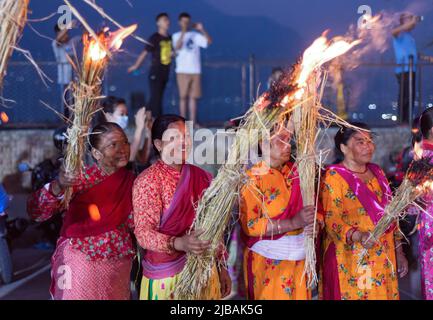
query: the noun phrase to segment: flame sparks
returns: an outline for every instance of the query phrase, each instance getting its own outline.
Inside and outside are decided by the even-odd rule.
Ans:
[[[9,118],[7,114],[5,112],[1,112],[0,115],[0,119],[2,123],[7,123],[9,122]]]

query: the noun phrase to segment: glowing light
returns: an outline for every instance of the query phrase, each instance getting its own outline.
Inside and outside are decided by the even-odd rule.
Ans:
[[[98,61],[103,59],[107,56],[107,52],[102,48],[101,47],[99,43],[93,40],[92,40],[90,44],[89,45],[89,55],[92,61]]]
[[[101,37],[100,36],[99,42],[93,39],[90,41],[89,48],[89,55],[92,61],[96,61],[103,60],[108,54],[107,50],[116,51],[120,49],[123,43],[123,40],[131,34],[137,29],[137,25],[135,24],[128,27],[119,29],[115,32],[111,33],[110,34],[108,41]],[[102,45],[107,45],[107,48],[103,48]]]
[[[418,185],[417,188],[418,191],[423,192],[429,192],[433,191],[433,181],[429,180],[426,180],[422,185]]]
[[[329,42],[325,35],[323,35],[316,39],[310,47],[305,50],[302,61],[300,74],[297,83],[300,90],[295,93],[295,99],[301,99],[305,91],[304,88],[306,87],[308,79],[313,71],[333,59],[344,54],[362,41],[358,40],[349,42],[340,38],[335,38],[330,41]]]
[[[289,97],[290,99],[289,95],[286,95],[281,102],[281,105],[284,106],[289,102]]]
[[[99,221],[101,218],[100,212],[98,206],[94,204],[90,204],[92,205],[89,205],[88,209],[90,217],[93,221]]]
[[[1,112],[0,114],[0,118],[1,122],[5,123],[9,122],[9,118],[7,114],[5,112]]]

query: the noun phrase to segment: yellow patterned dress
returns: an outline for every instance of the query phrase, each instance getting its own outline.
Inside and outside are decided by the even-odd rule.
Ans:
[[[369,249],[363,264],[358,269],[358,258],[364,249],[360,243],[350,243],[347,235],[356,230],[363,232],[370,232],[374,229],[374,225],[370,217],[356,195],[342,176],[334,170],[328,169],[325,175],[320,193],[324,214],[325,230],[323,247],[324,256],[331,253],[335,262],[323,266],[324,272],[338,272],[338,278],[335,274],[336,282],[324,281],[322,273],[319,289],[321,298],[326,299],[334,299],[324,297],[324,293],[329,292],[331,286],[338,287],[331,290],[337,291],[341,300],[395,300],[399,299],[397,271],[395,252],[395,240],[396,232],[392,231],[379,238],[380,243]],[[380,202],[384,194],[376,177],[367,182],[367,186],[377,197]],[[329,269],[335,268],[335,271]]]
[[[293,173],[291,164],[287,164],[280,170],[270,169],[264,174],[254,174],[254,170],[263,167],[263,162],[248,170],[249,180],[241,191],[241,201],[240,220],[244,237],[262,237],[265,233],[269,220],[278,216],[290,205]],[[302,277],[304,266],[304,260],[294,261],[270,259],[250,250],[247,246],[244,253],[244,276],[249,299],[260,300],[311,300],[311,292],[307,289],[306,280]],[[287,235],[299,235],[303,230],[298,230]]]

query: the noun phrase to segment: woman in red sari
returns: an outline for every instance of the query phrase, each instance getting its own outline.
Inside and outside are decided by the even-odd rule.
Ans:
[[[143,275],[140,297],[141,300],[159,300],[174,299],[174,292],[180,273],[183,269],[186,261],[186,253],[200,254],[209,248],[210,242],[199,240],[200,231],[196,230],[189,234],[190,229],[195,217],[195,205],[212,180],[209,173],[195,166],[186,163],[191,147],[191,139],[185,124],[185,119],[175,115],[165,115],[155,120],[152,129],[152,137],[155,150],[160,156],[160,160],[141,173],[134,183],[133,198],[135,233],[138,243],[145,251],[142,261]],[[231,286],[231,281],[223,261],[223,249],[218,257],[221,263],[214,267],[213,275],[203,295],[206,299],[218,299],[229,294]]]
[[[53,215],[62,211],[63,206],[62,202],[64,190],[69,187],[73,187],[73,197],[65,214],[60,237],[52,259],[51,284],[50,292],[54,300],[125,300],[130,298],[129,283],[132,259],[135,254],[130,231],[133,227],[132,210],[132,190],[134,175],[125,168],[128,162],[130,150],[128,140],[122,129],[116,124],[107,122],[96,126],[89,137],[92,155],[96,162],[93,166],[86,167],[81,177],[71,176],[62,171],[56,179],[31,195],[27,205],[30,216],[37,221],[45,221]]]

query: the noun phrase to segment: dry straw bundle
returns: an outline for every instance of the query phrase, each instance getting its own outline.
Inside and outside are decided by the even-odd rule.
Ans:
[[[297,80],[297,86],[300,88],[296,94],[299,103],[293,114],[295,130],[295,139],[297,148],[296,165],[299,175],[301,192],[304,206],[316,206],[316,216],[317,214],[316,177],[318,176],[318,169],[322,164],[316,162],[316,143],[318,138],[319,128],[319,121],[325,122],[330,120],[326,114],[321,115],[321,111],[326,109],[322,108],[321,102],[326,81],[327,73],[323,76],[320,67],[325,63],[345,53],[361,42],[359,41],[349,42],[339,38],[328,41],[324,33],[322,36],[315,40],[311,46],[304,52],[302,63],[301,71]],[[306,256],[304,273],[307,277],[307,283],[308,287],[312,288],[317,284],[315,238],[310,236],[306,236],[304,246],[305,246]],[[336,117],[331,122],[342,123],[343,121]],[[313,229],[315,235],[316,223],[315,219]]]
[[[83,59],[81,67],[79,71],[79,79],[72,84],[74,103],[70,108],[72,116],[72,124],[67,131],[67,137],[68,141],[64,163],[66,172],[80,175],[84,164],[84,157],[86,149],[87,136],[93,115],[99,110],[99,101],[101,98],[101,87],[103,76],[108,60],[107,52],[101,47],[99,43],[106,43],[106,37],[104,33],[99,34],[99,42],[86,33],[83,37]],[[66,192],[64,200],[66,206],[68,205],[73,191],[69,188]]]
[[[7,65],[10,57],[11,57],[13,50],[21,35],[27,20],[28,6],[30,0],[2,0],[0,3],[0,76],[0,90],[3,86],[3,80],[6,73]]]
[[[97,34],[91,29],[87,23],[69,2],[65,0],[65,2],[71,9],[74,14],[89,31],[83,35],[83,56],[80,68],[75,67],[78,73],[78,80],[72,83],[71,91],[73,91],[74,103],[70,108],[72,116],[70,120],[71,124],[67,131],[68,144],[65,154],[65,171],[79,176],[82,171],[86,150],[88,134],[92,119],[95,113],[99,111],[99,102],[101,98],[101,86],[106,68],[112,51],[119,50],[123,42],[123,39],[127,37],[137,29],[137,25],[132,25],[126,28],[122,28],[115,32],[108,32],[107,28]],[[72,189],[68,188],[65,193],[64,203],[67,208],[72,195]],[[69,61],[73,64],[72,60]]]
[[[296,108],[293,115],[295,128],[295,137],[297,153],[296,160],[296,165],[299,175],[301,192],[304,206],[316,206],[316,180],[317,174],[316,153],[315,149],[318,130],[319,110],[316,99],[317,97],[315,87],[315,83],[310,83],[306,94],[310,96],[306,101],[302,103],[300,107]],[[304,275],[307,274],[308,287],[313,287],[317,281],[316,270],[315,238],[306,236],[304,245],[306,253],[306,257]]]
[[[380,238],[394,225],[398,225],[398,221],[406,217],[408,208],[412,206],[418,207],[420,210],[424,210],[419,203],[426,192],[431,192],[433,188],[433,162],[431,158],[422,158],[412,162],[401,185],[399,187],[395,192],[392,198],[384,209],[383,215],[371,233],[368,240],[373,239],[378,243]],[[368,252],[365,248],[361,253],[358,262],[359,266],[363,264]]]

